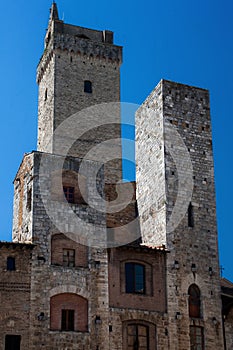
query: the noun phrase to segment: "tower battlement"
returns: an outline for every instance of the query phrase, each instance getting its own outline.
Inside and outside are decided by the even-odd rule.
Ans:
[[[39,63],[37,71],[37,82],[39,83],[42,78],[47,65],[51,58],[54,50],[58,51],[61,50],[75,55],[82,56],[88,59],[96,59],[110,62],[121,65],[122,61],[122,47],[115,45],[113,41],[114,33],[108,30],[95,30],[65,23],[61,20],[59,18],[56,4],[53,4],[47,31],[44,42],[44,52]]]

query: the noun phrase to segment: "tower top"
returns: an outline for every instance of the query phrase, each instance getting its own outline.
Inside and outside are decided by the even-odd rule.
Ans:
[[[59,16],[57,6],[57,4],[53,1],[50,11],[50,21],[53,20],[59,20]]]

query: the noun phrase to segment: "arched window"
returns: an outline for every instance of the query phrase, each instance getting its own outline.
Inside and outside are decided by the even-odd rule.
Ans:
[[[196,284],[192,284],[189,288],[188,292],[189,296],[189,316],[193,318],[200,318],[201,316],[201,303],[200,294],[200,290]]]

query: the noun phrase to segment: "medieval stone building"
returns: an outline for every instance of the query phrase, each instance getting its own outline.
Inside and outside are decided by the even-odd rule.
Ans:
[[[1,269],[0,292],[0,350],[156,350],[212,350],[233,349],[233,283],[220,278],[218,253],[209,94],[206,90],[163,80],[159,83],[136,113],[136,183],[122,183],[117,186],[118,195],[133,189],[133,196],[125,206],[114,212],[104,210],[103,198],[110,203],[116,199],[116,188],[114,184],[122,178],[121,142],[115,143],[111,139],[120,139],[120,66],[122,62],[122,48],[113,44],[113,32],[93,30],[67,24],[59,19],[57,7],[53,2],[45,42],[45,48],[37,70],[37,80],[39,87],[38,126],[38,150],[25,155],[14,180],[13,242],[0,242]],[[113,149],[118,156],[102,165],[89,152],[99,144],[106,144],[109,151]],[[100,124],[85,131],[91,115],[94,119],[96,110],[91,107],[101,103]],[[72,133],[77,128],[81,130],[81,136],[73,142]],[[96,175],[94,187],[92,182],[93,170]],[[104,111],[105,106],[110,106],[111,113]],[[109,115],[114,114],[114,123]],[[76,119],[69,118],[76,113]]]

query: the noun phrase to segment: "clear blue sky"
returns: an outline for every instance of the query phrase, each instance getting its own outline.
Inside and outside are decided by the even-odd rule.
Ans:
[[[209,89],[211,94],[211,110],[213,129],[213,144],[214,148],[220,257],[224,269],[224,276],[233,280],[232,253],[233,242],[232,217],[232,204],[233,194],[232,177],[233,169],[232,165],[233,121],[232,113],[233,91],[233,0],[197,0],[193,1],[181,0],[118,1],[96,0],[83,1],[73,0],[58,0],[59,14],[66,22],[96,29],[109,29],[115,31],[115,43],[124,46],[124,61],[121,72],[121,101],[140,104],[162,78]],[[0,236],[2,240],[11,240],[13,187],[12,182],[24,153],[36,149],[37,99],[37,88],[35,80],[36,67],[43,50],[43,39],[46,29],[51,1],[47,0],[34,1],[18,0],[13,3],[2,0],[0,4],[1,22],[1,53],[0,57],[1,81],[1,132],[0,144],[2,151],[2,159],[0,173],[1,194],[0,199],[1,216],[0,225]]]

